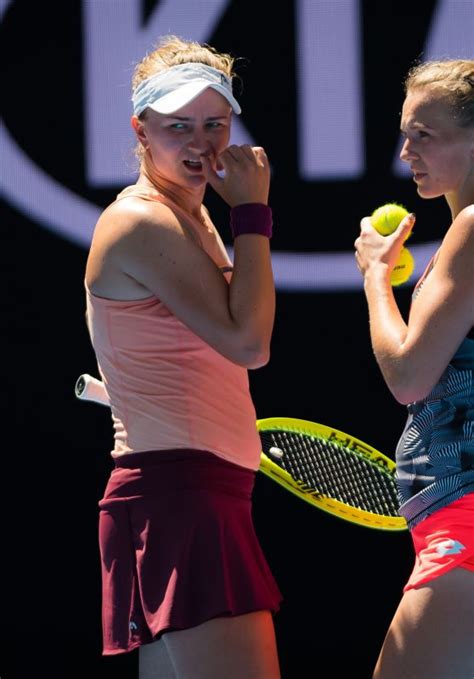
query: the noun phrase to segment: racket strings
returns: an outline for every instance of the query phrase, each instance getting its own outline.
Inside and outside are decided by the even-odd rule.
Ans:
[[[372,513],[389,516],[398,516],[398,500],[396,484],[392,476],[382,468],[348,449],[324,439],[297,432],[274,430],[260,433],[264,453],[268,455],[269,448],[273,446],[283,451],[283,458],[276,460],[270,456],[273,461],[284,469],[296,480],[303,483],[307,491],[321,494],[346,504]]]

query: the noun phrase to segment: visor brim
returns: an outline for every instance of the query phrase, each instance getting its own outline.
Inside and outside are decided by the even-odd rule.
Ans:
[[[241,108],[237,101],[229,91],[223,86],[217,83],[210,83],[207,81],[196,81],[187,83],[158,99],[155,102],[148,104],[148,108],[162,114],[167,114],[174,113],[188,104],[201,94],[206,89],[211,88],[218,92],[227,100],[235,114],[239,115],[241,112]]]

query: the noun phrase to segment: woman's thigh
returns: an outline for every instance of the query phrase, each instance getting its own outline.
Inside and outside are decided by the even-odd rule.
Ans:
[[[458,567],[418,588],[409,590],[405,593],[395,614],[385,639],[374,674],[372,679],[426,679],[444,679],[451,678],[462,679],[474,676],[474,572]]]
[[[167,650],[171,669],[175,670],[175,675],[170,674],[168,679],[239,679],[280,679],[280,673],[272,614],[268,611],[261,611],[243,615],[215,618],[195,627],[180,631],[165,633],[159,643],[163,642]],[[140,674],[140,679],[168,678],[166,674],[144,674]],[[153,658],[150,652],[147,657],[143,656],[143,672],[147,671],[145,665],[152,666]],[[156,645],[151,643],[150,648]]]

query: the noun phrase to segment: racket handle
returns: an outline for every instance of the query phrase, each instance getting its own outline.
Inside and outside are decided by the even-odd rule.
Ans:
[[[75,384],[75,394],[78,399],[82,400],[95,402],[103,405],[110,406],[108,395],[103,382],[86,373],[81,375],[80,375]]]

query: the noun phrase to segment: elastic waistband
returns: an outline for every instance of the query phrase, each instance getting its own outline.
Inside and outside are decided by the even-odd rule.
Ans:
[[[132,498],[163,496],[170,493],[185,491],[213,490],[246,499],[250,498],[255,480],[255,471],[227,461],[208,451],[181,449],[171,450],[167,449],[127,454],[115,459],[116,467],[112,471],[101,503]]]

